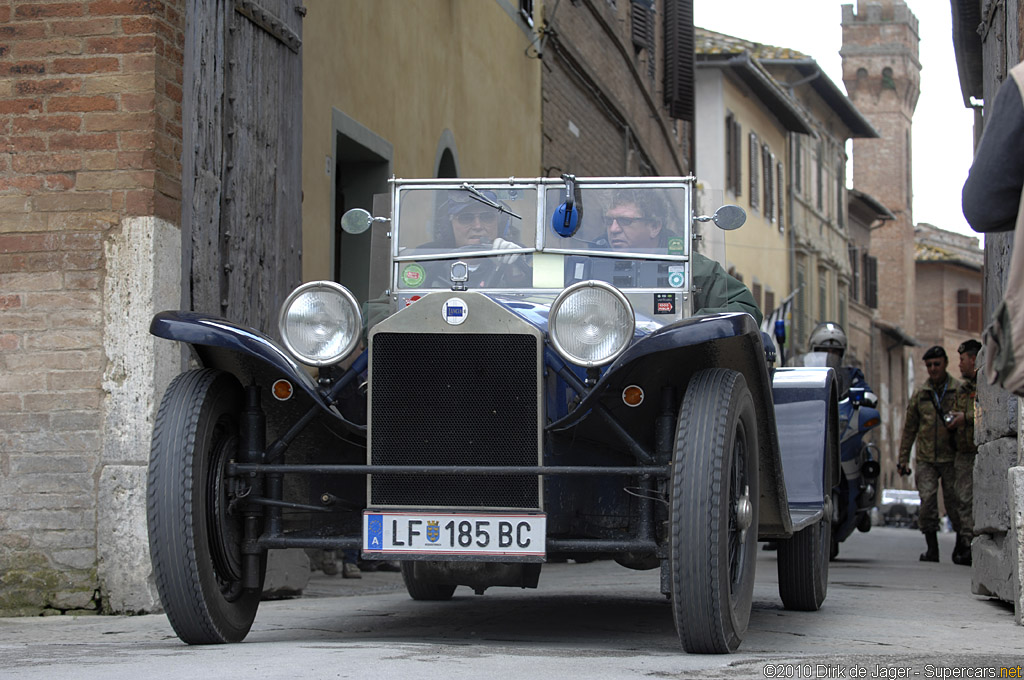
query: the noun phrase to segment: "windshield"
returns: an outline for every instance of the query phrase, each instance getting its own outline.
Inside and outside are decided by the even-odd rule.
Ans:
[[[468,264],[467,288],[560,289],[579,280],[602,280],[622,289],[661,289],[682,292],[690,288],[690,198],[688,182],[633,178],[621,181],[601,180],[580,181],[574,193],[574,224],[560,234],[552,224],[563,225],[565,212],[566,183],[551,179],[522,182],[440,180],[432,184],[399,184],[395,193],[397,204],[393,225],[396,287],[400,290],[448,289],[452,286],[451,265],[458,260]]]

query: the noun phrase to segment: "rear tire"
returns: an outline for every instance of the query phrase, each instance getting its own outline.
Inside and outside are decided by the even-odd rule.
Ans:
[[[260,599],[265,572],[266,552],[261,556],[258,589],[242,589],[242,555],[243,517],[228,510],[235,490],[223,472],[227,462],[238,457],[239,439],[239,417],[243,403],[242,388],[234,377],[220,370],[204,369],[185,372],[173,380],[164,395],[155,422],[149,466],[147,515],[151,556],[158,593],[171,625],[181,640],[189,644],[215,644],[241,641],[251,628]]]
[[[415,561],[401,561],[401,573],[408,593],[412,599],[420,601],[446,601],[452,599],[456,586],[448,584],[439,584],[419,578],[415,574]]]
[[[780,541],[777,564],[780,596],[786,609],[798,611],[816,611],[820,608],[827,594],[829,562],[837,557],[839,550],[839,543],[833,535],[832,509],[835,500],[831,485],[832,473],[839,460],[838,451],[826,444],[824,454],[822,488],[826,490],[822,508],[822,516],[816,523],[797,532],[789,539]],[[848,500],[846,493],[840,493],[839,498],[840,507],[844,507]],[[826,432],[826,442],[839,440],[830,432]],[[847,486],[844,478],[842,486]]]
[[[727,369],[710,369],[697,372],[688,385],[678,419],[672,474],[670,559],[672,610],[679,639],[687,653],[727,653],[737,649],[747,629],[751,609],[757,552],[758,480],[758,448],[757,425],[753,401],[742,374]]]
[[[804,611],[815,611],[819,609],[827,594],[829,564],[833,542],[831,538],[831,521],[827,518],[823,518],[817,522],[795,533],[791,539],[779,541],[778,566],[779,592],[785,608],[789,610]],[[838,543],[835,548],[838,555]]]

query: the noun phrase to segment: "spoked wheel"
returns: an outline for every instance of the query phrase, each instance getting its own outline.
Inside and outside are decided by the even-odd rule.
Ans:
[[[687,388],[678,420],[673,464],[671,506],[671,545],[672,607],[677,632],[684,650],[691,653],[726,653],[738,649],[747,628],[751,609],[755,568],[758,506],[758,442],[754,404],[742,374],[725,369],[708,369],[695,374]]]
[[[416,576],[415,571],[415,561],[401,561],[401,572],[407,591],[412,599],[424,601],[443,601],[451,599],[456,588],[455,585],[435,583]]]
[[[258,589],[242,588],[242,561],[243,517],[228,506],[239,492],[234,480],[224,475],[228,462],[238,457],[239,414],[243,406],[243,392],[235,377],[222,371],[204,368],[180,374],[167,389],[160,406],[154,428],[148,480],[148,523],[150,548],[158,593],[174,631],[187,644],[212,644],[242,641],[253,623],[261,594],[266,562],[265,553],[261,558]]]

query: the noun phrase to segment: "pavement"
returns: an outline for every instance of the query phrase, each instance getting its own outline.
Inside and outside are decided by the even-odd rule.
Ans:
[[[925,546],[920,532],[876,526],[869,534],[856,533],[842,544],[838,560],[831,563],[828,596],[820,612],[784,611],[778,593],[776,553],[759,550],[753,609],[748,632],[737,654],[717,656],[683,654],[671,624],[671,609],[658,591],[658,571],[633,572],[608,561],[545,565],[538,589],[493,588],[480,597],[461,587],[451,602],[414,602],[405,594],[399,573],[366,572],[360,580],[315,573],[301,597],[263,603],[245,643],[191,648],[176,639],[165,616],[61,616],[0,619],[0,678],[66,678],[79,679],[212,677],[223,678],[436,678],[446,680],[500,676],[501,680],[577,677],[599,680],[632,677],[661,678],[873,678],[1024,677],[1024,628],[1015,624],[1012,606],[970,593],[971,569],[950,563],[953,534],[940,534],[941,563],[922,563],[916,559]]]

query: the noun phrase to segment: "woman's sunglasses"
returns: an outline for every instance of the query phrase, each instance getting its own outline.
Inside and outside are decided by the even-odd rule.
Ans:
[[[472,212],[464,211],[453,216],[454,220],[461,226],[471,226],[476,221],[484,226],[497,225],[498,214],[495,212]]]

